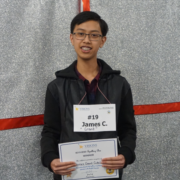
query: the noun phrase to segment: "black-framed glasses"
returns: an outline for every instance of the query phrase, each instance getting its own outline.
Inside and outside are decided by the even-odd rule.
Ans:
[[[89,38],[91,41],[98,41],[100,37],[104,37],[102,35],[94,33],[90,34],[88,34],[80,32],[76,32],[72,34],[75,35],[76,39],[79,40],[84,40],[86,36],[87,34]]]

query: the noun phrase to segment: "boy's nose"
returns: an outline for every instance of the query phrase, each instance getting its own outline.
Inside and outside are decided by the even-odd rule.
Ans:
[[[90,42],[90,35],[89,34],[85,34],[85,37],[83,41],[86,42]]]

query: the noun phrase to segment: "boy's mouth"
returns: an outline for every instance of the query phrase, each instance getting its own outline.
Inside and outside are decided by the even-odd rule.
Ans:
[[[89,52],[92,48],[84,46],[80,48],[83,50],[81,51],[85,52]]]

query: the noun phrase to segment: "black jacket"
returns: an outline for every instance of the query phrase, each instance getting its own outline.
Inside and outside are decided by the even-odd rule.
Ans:
[[[43,165],[51,170],[50,164],[53,159],[59,158],[58,149],[58,143],[96,139],[115,138],[119,137],[121,147],[118,148],[118,153],[124,155],[126,162],[125,167],[129,164],[133,163],[135,159],[135,153],[134,153],[136,138],[136,126],[134,116],[132,97],[130,86],[124,77],[120,76],[120,71],[115,71],[102,60],[99,59],[100,64],[101,62],[102,70],[98,84],[99,88],[107,98],[112,104],[116,104],[116,131],[104,132],[92,132],[87,133],[83,132],[73,132],[73,105],[79,103],[85,93],[85,89],[84,82],[80,79],[78,77],[75,71],[75,67],[76,61],[75,61],[67,68],[63,70],[56,72],[56,79],[49,84],[47,88],[45,103],[44,126],[42,133],[41,146],[41,157]],[[104,97],[101,92],[97,88],[95,104],[108,104],[107,100]],[[87,97],[86,95],[81,104],[88,104]]]

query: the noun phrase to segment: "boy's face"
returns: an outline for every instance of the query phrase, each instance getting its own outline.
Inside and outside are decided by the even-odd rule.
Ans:
[[[77,54],[78,60],[79,58],[82,60],[90,60],[95,58],[96,60],[97,56],[97,53],[99,49],[99,48],[103,47],[104,44],[106,40],[106,37],[100,37],[96,40],[90,40],[89,36],[87,34],[84,39],[77,39],[76,35],[72,34],[70,34],[70,39],[73,46]],[[101,29],[99,23],[96,21],[91,20],[75,26],[73,33],[78,33],[93,34],[97,34],[102,35]]]

